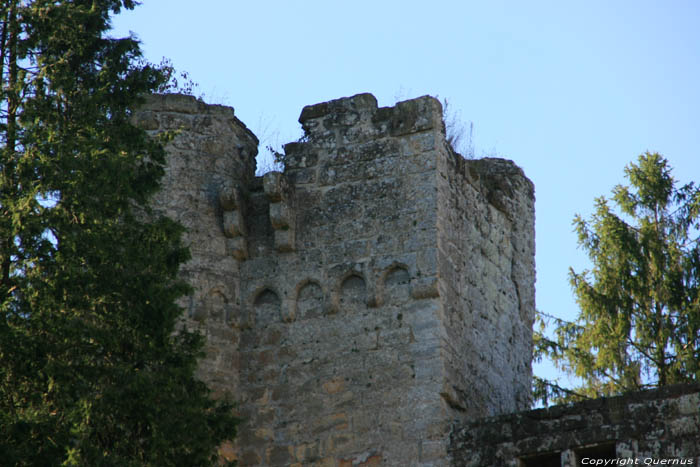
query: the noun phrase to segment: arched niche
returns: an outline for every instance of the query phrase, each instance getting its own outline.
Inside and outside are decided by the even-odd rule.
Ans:
[[[343,280],[340,287],[339,300],[341,307],[356,307],[361,305],[364,306],[367,302],[367,287],[364,278],[357,274],[351,274]]]
[[[198,302],[191,315],[192,319],[200,323],[221,323],[225,322],[230,312],[229,307],[230,301],[226,294],[218,287],[209,290]]]
[[[299,289],[296,302],[296,320],[312,319],[323,315],[324,297],[322,287],[317,282],[309,280],[304,283]]]
[[[255,327],[263,327],[281,321],[281,300],[276,292],[269,288],[265,288],[258,292],[253,302],[253,306],[255,318]]]

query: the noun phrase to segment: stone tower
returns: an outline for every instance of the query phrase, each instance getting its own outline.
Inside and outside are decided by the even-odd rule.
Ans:
[[[513,162],[499,159],[464,160],[446,143],[440,102],[427,96],[379,109],[373,95],[363,94],[303,108],[300,119],[305,135],[301,141],[285,145],[285,172],[253,176],[258,140],[227,107],[207,105],[188,96],[154,96],[135,119],[148,131],[179,130],[169,147],[169,166],[156,206],[186,226],[193,259],[181,271],[197,289],[184,305],[186,325],[200,328],[207,338],[207,358],[201,363],[200,374],[217,393],[229,392],[239,401],[244,423],[234,445],[223,451],[243,465],[401,465],[451,465],[448,448],[452,423],[529,408],[531,343],[534,311],[534,185]]]

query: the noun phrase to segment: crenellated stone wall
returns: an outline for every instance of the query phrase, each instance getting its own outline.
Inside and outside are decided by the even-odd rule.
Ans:
[[[133,120],[151,134],[167,131],[175,132],[175,137],[167,147],[168,161],[160,192],[153,201],[154,208],[181,223],[186,229],[184,241],[190,248],[192,259],[181,268],[181,273],[194,288],[194,293],[182,302],[186,325],[199,329],[206,337],[207,358],[201,362],[199,372],[217,395],[231,390],[235,394],[240,387],[239,354],[240,327],[240,283],[239,262],[234,253],[234,247],[223,229],[229,205],[219,201],[223,193],[230,193],[253,183],[258,140],[234,115],[233,109],[223,106],[205,104],[189,96],[177,95],[151,95]]]
[[[499,159],[467,161],[455,154],[445,139],[440,102],[427,96],[379,109],[373,95],[363,94],[303,108],[300,119],[305,135],[301,141],[285,145],[285,172],[253,177],[257,140],[227,107],[209,106],[185,96],[154,96],[135,119],[150,132],[176,129],[179,133],[168,147],[170,166],[155,206],[186,225],[193,258],[182,270],[197,291],[184,304],[186,325],[200,328],[207,337],[207,355],[199,373],[218,392],[229,391],[239,402],[244,422],[233,446],[227,446],[221,454],[239,459],[240,465],[398,465],[449,465],[449,434],[453,423],[529,407],[531,328],[534,310],[534,192],[532,184],[512,162]]]

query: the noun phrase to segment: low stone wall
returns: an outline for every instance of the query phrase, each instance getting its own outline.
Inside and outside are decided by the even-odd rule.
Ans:
[[[700,465],[700,385],[677,385],[654,390],[631,393],[623,396],[607,398],[483,419],[456,428],[451,435],[450,452],[453,464],[459,466],[506,466],[510,467],[600,465]]]

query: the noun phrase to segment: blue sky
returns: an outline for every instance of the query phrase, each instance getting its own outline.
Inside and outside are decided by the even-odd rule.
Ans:
[[[536,184],[537,304],[539,310],[571,320],[578,312],[566,277],[570,265],[578,271],[586,267],[586,256],[578,248],[571,224],[574,214],[590,215],[595,197],[609,194],[613,186],[623,182],[623,167],[647,149],[667,156],[679,182],[700,181],[700,1],[487,1],[303,1],[145,0],[142,6],[114,18],[115,35],[137,34],[147,58],[155,63],[168,56],[178,69],[189,72],[207,101],[234,106],[237,116],[260,136],[269,136],[272,144],[283,144],[302,135],[297,120],[303,106],[361,92],[372,92],[382,105],[392,105],[397,100],[429,94],[445,98],[465,122],[473,122],[476,153],[513,159]],[[551,368],[537,366],[536,373],[552,375]]]

